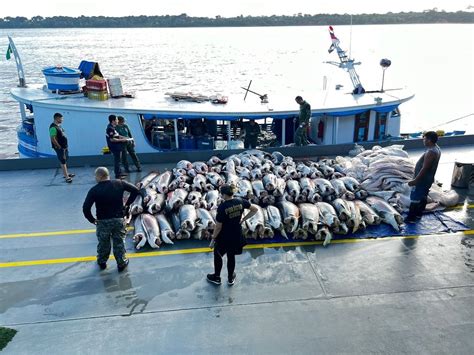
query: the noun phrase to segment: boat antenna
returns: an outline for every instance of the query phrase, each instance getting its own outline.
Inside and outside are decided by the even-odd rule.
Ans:
[[[10,36],[8,36],[9,42],[9,47],[7,53],[7,59],[9,59],[10,52],[11,54],[12,52],[15,59],[18,74],[19,82],[19,87],[26,87],[26,83],[25,76],[20,56],[19,55],[13,40]]]
[[[340,48],[339,43],[340,43],[339,39],[335,36],[333,27],[329,25],[329,32],[332,43],[328,51],[330,54],[335,48],[341,62],[328,61],[324,63],[331,64],[344,69],[349,73],[354,89],[352,93],[355,94],[362,94],[366,92],[362,85],[354,67],[354,65],[358,65],[362,63],[356,62],[348,56],[345,51]]]
[[[351,57],[351,53],[352,39],[352,23],[353,25],[352,18],[352,14],[350,14],[350,38],[349,53],[349,57]]]
[[[250,89],[251,83],[252,85],[252,81],[251,79],[247,88],[241,87],[242,89],[246,91],[244,98],[244,102],[249,92],[254,94],[260,97],[261,103],[268,103],[268,96],[267,94],[263,94],[263,95],[251,90]]]

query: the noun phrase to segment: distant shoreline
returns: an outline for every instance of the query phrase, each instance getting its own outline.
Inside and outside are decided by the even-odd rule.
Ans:
[[[240,16],[227,18],[219,16],[213,18],[201,17],[190,17],[185,14],[180,15],[111,17],[97,16],[91,16],[69,17],[63,16],[47,17],[35,16],[29,19],[25,17],[8,17],[0,18],[0,29],[41,28],[176,28],[181,27],[185,28],[198,27],[262,27],[285,26],[313,26],[336,25],[352,25],[394,24],[474,24],[474,12],[461,11],[455,12],[448,12],[432,10],[427,10],[422,12],[409,12],[378,14],[361,14],[355,15],[345,14],[321,14],[313,15],[300,13],[292,16]]]

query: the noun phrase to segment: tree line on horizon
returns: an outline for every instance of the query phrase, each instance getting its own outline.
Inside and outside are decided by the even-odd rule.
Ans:
[[[319,14],[313,15],[300,13],[290,16],[283,15],[263,16],[249,16],[225,17],[217,16],[213,18],[203,17],[191,17],[184,13],[180,15],[112,17],[98,16],[85,16],[75,17],[59,16],[49,17],[35,16],[29,19],[25,17],[8,17],[0,18],[0,28],[86,28],[95,27],[103,28],[152,27],[238,27],[281,26],[310,26],[333,25],[347,25],[351,23],[351,14]],[[352,25],[380,24],[421,24],[444,23],[474,23],[474,13],[465,11],[451,12],[439,11],[435,8],[421,12],[409,12],[378,14],[364,14],[352,15]]]

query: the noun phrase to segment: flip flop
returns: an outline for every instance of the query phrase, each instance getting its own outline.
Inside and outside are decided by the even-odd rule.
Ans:
[[[69,177],[65,179],[65,182],[68,183],[72,183],[72,179],[73,178]]]

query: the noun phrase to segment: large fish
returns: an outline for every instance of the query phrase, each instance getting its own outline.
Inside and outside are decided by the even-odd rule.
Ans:
[[[249,199],[253,197],[253,189],[252,184],[249,180],[245,180],[241,179],[237,185],[238,190],[236,194],[234,194],[238,197]]]
[[[191,191],[187,196],[185,202],[185,203],[190,204],[196,207],[197,208],[201,206],[201,202],[203,201],[203,197],[200,191]]]
[[[208,210],[203,208],[200,208],[196,209],[199,222],[199,224],[203,226],[203,228],[209,230],[213,230],[215,229],[215,225],[216,223],[214,218]]]
[[[171,182],[172,176],[172,172],[170,171],[165,171],[165,172],[156,177],[156,178],[149,184],[154,186],[155,190],[156,190],[160,193],[164,193],[165,194],[169,191],[168,187],[170,182]]]
[[[331,228],[333,228],[337,227],[340,223],[335,210],[333,206],[328,203],[324,202],[317,202],[316,205],[318,208],[320,212],[320,219],[321,223]]]
[[[349,191],[354,192],[360,188],[360,185],[358,181],[354,178],[349,176],[344,176],[346,177],[341,177],[340,179],[344,184]]]
[[[213,186],[217,188],[224,184],[225,183],[223,178],[217,173],[213,172],[210,172],[206,174],[206,178]]]
[[[164,194],[156,194],[152,200],[148,202],[148,211],[150,214],[154,214],[159,212],[162,211],[165,205],[166,198]]]
[[[144,213],[140,216],[142,216],[142,222],[143,228],[147,238],[148,244],[153,248],[159,248],[162,242],[160,238],[160,231],[158,223],[156,219],[151,215],[147,213]]]
[[[400,231],[400,227],[403,223],[403,219],[401,215],[390,205],[382,199],[374,196],[370,196],[366,199],[366,203],[375,210],[375,211],[381,218],[383,222],[390,225],[398,232]]]
[[[137,215],[143,212],[143,199],[141,195],[138,195],[130,206],[130,211],[131,215]]]
[[[373,209],[364,202],[359,200],[354,200],[354,202],[359,209],[360,212],[363,220],[367,225],[376,225],[380,224],[381,220],[381,219]]]
[[[195,227],[196,226],[197,214],[195,207],[187,204],[180,207],[179,214],[181,226],[181,229],[184,230],[191,232]]]
[[[203,162],[199,161],[198,162],[194,162],[192,165],[192,168],[198,173],[202,174],[206,174],[209,170],[208,166]]]
[[[256,205],[257,209],[258,209],[257,213],[252,216],[252,217],[246,220],[247,228],[248,228],[247,237],[251,237],[255,239],[257,239],[257,237],[263,238],[264,236],[264,232],[265,222],[263,210],[260,206]]]
[[[191,162],[186,160],[181,160],[176,164],[176,168],[180,169],[189,170],[193,168],[193,166]]]
[[[221,198],[218,191],[216,190],[210,190],[205,194],[204,198],[206,202],[208,210],[218,209],[217,208],[220,203],[221,199]]]
[[[300,212],[297,206],[291,202],[283,200],[276,204],[280,211],[285,229],[287,232],[292,233],[296,231],[298,227],[300,215]]]
[[[276,189],[277,183],[277,177],[272,173],[268,173],[268,174],[264,176],[262,181],[264,186],[267,191],[272,191]]]
[[[264,186],[262,180],[254,180],[251,182],[254,195],[259,199],[260,199],[268,195],[268,191],[266,191]]]
[[[202,192],[205,191],[206,191],[206,178],[205,176],[201,174],[197,174],[193,179],[193,181],[192,186],[193,190]]]
[[[147,240],[146,235],[143,228],[142,221],[142,215],[138,215],[135,219],[134,224],[134,233],[133,240],[135,244],[135,248],[138,250],[142,248],[146,243]]]
[[[324,196],[328,196],[332,194],[334,194],[334,189],[331,183],[326,179],[320,178],[315,178],[317,179],[313,179],[313,183],[314,183],[320,195]]]
[[[137,185],[138,190],[139,189],[147,187],[158,175],[160,173],[156,172],[152,172],[150,173],[142,179],[140,181]]]
[[[178,209],[183,205],[184,205],[188,193],[186,190],[182,189],[177,189],[173,191],[168,193],[166,203],[166,208],[168,212],[173,211]]]
[[[288,239],[287,235],[285,231],[280,212],[278,208],[272,205],[269,205],[263,209],[264,213],[265,223],[266,226],[270,226],[273,229],[279,231],[282,236]],[[275,234],[267,229],[264,231],[265,237],[273,237]]]
[[[306,203],[302,203],[298,205],[300,210],[302,222],[301,225],[302,229],[312,234],[316,234],[318,229],[319,219],[319,215],[320,213],[317,205],[313,204]]]
[[[175,244],[171,241],[175,238],[175,234],[172,228],[170,223],[166,217],[165,215],[160,213],[161,214],[156,214],[155,217],[158,223],[160,231],[160,235],[163,242],[167,244]]]

